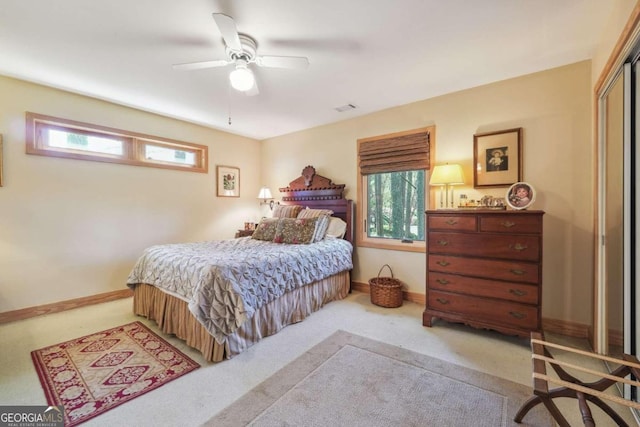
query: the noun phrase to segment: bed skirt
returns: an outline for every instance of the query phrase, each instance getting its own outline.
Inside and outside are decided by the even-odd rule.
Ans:
[[[163,333],[172,334],[185,341],[187,345],[200,351],[207,361],[218,362],[232,357],[240,353],[263,338],[275,334],[287,325],[299,322],[329,302],[345,298],[349,294],[350,284],[349,270],[296,289],[269,303],[256,311],[255,315],[244,324],[233,334],[227,337],[223,343],[218,343],[195,318],[189,310],[187,302],[163,292],[159,288],[146,284],[135,285],[133,304],[134,313],[155,321]]]

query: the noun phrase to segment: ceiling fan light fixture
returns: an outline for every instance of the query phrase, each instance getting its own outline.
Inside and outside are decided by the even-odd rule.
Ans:
[[[283,69],[302,70],[309,67],[309,61],[308,57],[292,56],[257,55],[257,49],[258,45],[255,39],[248,35],[239,33],[235,22],[232,17],[221,13],[213,13],[214,20],[223,39],[225,47],[226,58],[197,62],[174,64],[172,68],[180,70],[194,70],[208,68],[221,67],[233,64],[234,68],[229,74],[230,83],[231,87],[247,96],[254,96],[259,94],[257,81],[253,70],[249,68],[249,64],[256,64],[251,67],[281,68]]]
[[[255,82],[255,78],[253,72],[248,68],[246,64],[239,60],[235,69],[229,75],[231,86],[235,89],[242,92],[250,90],[254,86]]]

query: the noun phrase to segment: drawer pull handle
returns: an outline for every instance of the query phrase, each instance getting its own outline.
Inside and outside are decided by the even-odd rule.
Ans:
[[[442,260],[443,261],[438,261],[437,264],[441,266],[445,267],[449,265],[450,265],[450,263],[446,261]]]
[[[510,243],[509,248],[519,252],[526,250],[528,247],[527,245],[523,245],[519,243],[514,243],[516,244],[511,244]]]
[[[516,275],[518,275],[520,276],[525,274],[525,271],[517,269],[511,269],[510,272]]]
[[[519,296],[523,296],[527,294],[527,293],[521,290],[517,289],[510,289],[509,292],[514,295]]]
[[[517,319],[521,319],[525,318],[525,314],[517,312],[510,311],[509,314],[513,317]]]
[[[442,246],[446,246],[448,245],[448,241],[444,240],[439,240],[437,241],[438,245]]]
[[[501,222],[501,225],[506,228],[510,228],[516,225],[516,223],[509,221],[505,221]]]
[[[437,279],[436,282],[442,285],[446,285],[450,283],[447,279]]]
[[[444,298],[436,298],[437,302],[441,303],[441,304],[445,305],[449,304],[449,300],[448,300]]]
[[[458,224],[458,221],[454,219],[448,219],[445,223],[452,226]]]

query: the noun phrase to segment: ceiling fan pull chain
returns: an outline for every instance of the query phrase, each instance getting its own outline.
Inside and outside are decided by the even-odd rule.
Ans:
[[[228,86],[228,123],[230,127],[232,123],[231,116],[231,85],[229,81]]]

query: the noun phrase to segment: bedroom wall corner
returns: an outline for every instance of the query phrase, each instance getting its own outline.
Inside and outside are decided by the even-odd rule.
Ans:
[[[610,16],[606,17],[601,17],[601,19],[606,19],[606,28],[599,36],[597,46],[592,59],[593,64],[592,71],[592,85],[594,88],[608,61],[634,9],[640,5],[640,1],[636,0],[619,0],[612,2],[612,10]]]
[[[259,141],[91,98],[7,77],[0,77],[0,129],[4,142],[4,186],[0,188],[0,313],[92,296],[126,289],[126,279],[135,262],[145,248],[154,244],[233,238],[236,229],[242,227],[244,220],[260,216],[256,195],[261,185],[259,156],[246,153],[260,153]],[[206,145],[209,149],[209,174],[37,156],[25,154],[25,115],[29,111],[99,125]],[[237,166],[241,171],[240,198],[216,197],[216,168],[217,164]]]

